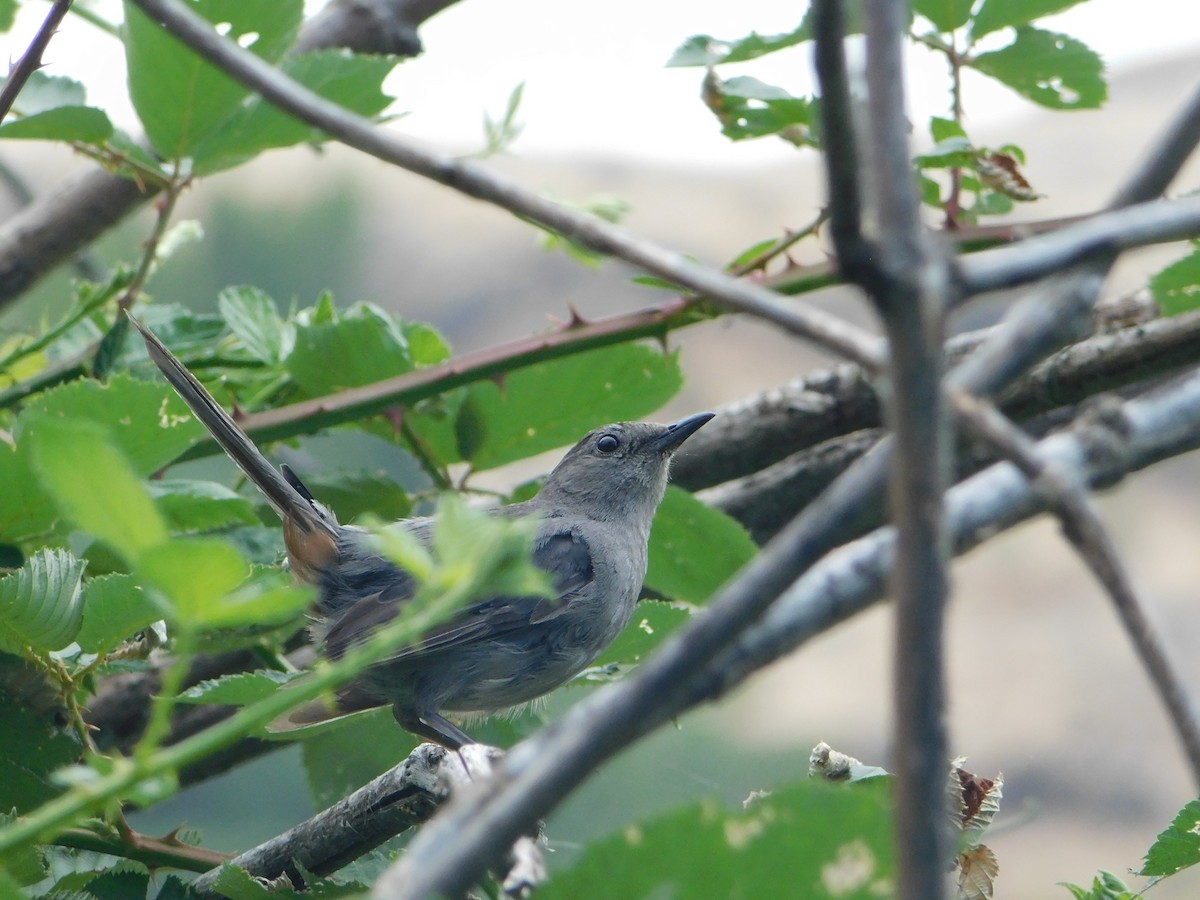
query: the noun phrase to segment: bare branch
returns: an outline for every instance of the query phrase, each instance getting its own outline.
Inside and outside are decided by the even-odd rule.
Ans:
[[[899,540],[891,584],[896,606],[893,660],[895,785],[894,840],[898,849],[897,896],[909,900],[935,900],[946,895],[945,864],[951,857],[945,794],[945,765],[949,754],[945,720],[944,609],[949,592],[942,495],[948,481],[950,449],[949,431],[941,385],[944,318],[950,297],[948,268],[922,230],[918,195],[910,159],[903,72],[903,39],[907,26],[908,4],[902,0],[866,0],[866,47],[871,164],[868,180],[878,217],[877,264],[864,284],[884,321],[889,341],[891,385],[885,411],[896,443],[888,497]]]
[[[1188,197],[1180,200],[1150,202],[1096,215],[1052,233],[1026,240],[1017,245],[990,251],[960,262],[963,292],[972,294],[1014,286],[1037,279],[1097,255],[1113,255],[1131,248],[1192,237],[1200,232],[1200,197]]]
[[[749,675],[796,649],[804,642],[865,609],[884,597],[888,575],[897,551],[895,530],[888,526],[835,551],[808,572],[724,655],[714,659],[705,674],[693,682],[687,700],[671,712],[677,716],[695,704],[717,699],[743,682]],[[1036,447],[1036,458],[1041,466],[1076,472],[1092,488],[1113,486],[1126,475],[1165,459],[1200,448],[1200,373],[1195,373],[1178,382],[1121,405],[1118,411],[1104,417],[1085,417],[1074,429],[1043,439]],[[1025,476],[1009,462],[995,465],[948,491],[946,499],[948,527],[958,555],[1049,508],[1049,497],[1033,488]]]
[[[285,874],[296,888],[301,889],[306,885],[300,867],[316,875],[329,875],[355,859],[429,818],[451,793],[478,777],[484,777],[501,751],[482,745],[468,745],[457,753],[429,743],[419,745],[407,759],[321,813],[231,860],[230,864],[244,868],[255,877],[273,880]],[[205,896],[225,896],[214,890],[220,870],[214,869],[196,879],[191,886]]]
[[[662,248],[590,214],[555,203],[474,164],[426,152],[307,89],[252,53],[219,36],[209,23],[177,0],[134,0],[135,4],[208,61],[261,94],[270,103],[356,149],[535,222],[600,253],[615,256],[687,288],[725,308],[761,317],[796,335],[801,336],[874,370],[882,361],[882,344],[877,338],[836,317],[820,311],[797,306],[760,285],[697,265],[680,253]]]
[[[1072,469],[1045,463],[1038,457],[1035,444],[989,403],[958,394],[954,399],[955,407],[978,435],[996,446],[1031,482],[1035,491],[1045,495],[1051,509],[1060,519],[1065,534],[1112,599],[1124,626],[1172,721],[1192,770],[1193,780],[1200,787],[1200,727],[1194,706],[1182,681],[1173,667],[1124,566],[1117,550],[1082,480]]]
[[[10,71],[0,91],[0,121],[7,117],[17,97],[31,76],[42,64],[41,60],[44,52],[59,25],[71,7],[72,0],[54,0],[51,8],[26,51]]]

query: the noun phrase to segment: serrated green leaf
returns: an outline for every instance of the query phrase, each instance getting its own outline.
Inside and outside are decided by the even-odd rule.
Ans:
[[[987,34],[1009,26],[1024,25],[1042,17],[1056,13],[1085,1],[1083,0],[985,0],[972,21],[971,36],[973,41]]]
[[[1091,890],[1076,885],[1060,881],[1059,885],[1070,891],[1077,900],[1143,900],[1142,895],[1131,891],[1120,878],[1110,872],[1102,870],[1094,879]]]
[[[1192,800],[1182,808],[1168,828],[1161,832],[1147,852],[1139,874],[1149,876],[1168,876],[1200,862],[1200,800]]]
[[[281,574],[248,578],[250,568],[248,562],[230,542],[214,538],[187,538],[163,543],[146,552],[139,562],[139,573],[167,596],[175,619],[187,628],[210,629],[278,624],[299,613],[311,599],[312,590],[291,583]]]
[[[405,338],[398,324],[388,313],[370,304],[357,304],[340,315],[313,317],[314,321],[297,325],[294,347],[284,363],[287,370],[308,396],[321,396],[351,387],[359,386],[412,371],[413,365]]]
[[[166,539],[166,528],[143,485],[113,442],[109,432],[95,423],[45,417],[33,419],[27,426],[27,434],[32,446],[32,466],[43,487],[54,499],[60,511],[80,528],[108,544],[128,561],[136,559],[140,553]]]
[[[283,72],[321,96],[365,117],[377,116],[390,105],[393,98],[382,91],[382,83],[400,59],[394,56],[349,54],[337,48],[285,58],[281,65]],[[196,174],[208,174],[240,164],[266,150],[292,146],[304,142],[318,143],[327,139],[322,132],[286,113],[259,97],[253,97],[194,150]]]
[[[139,631],[163,617],[163,611],[130,575],[113,574],[90,579],[86,584],[83,593],[83,623],[76,640],[84,651],[92,653],[108,652]]]
[[[43,535],[50,530],[58,516],[57,508],[51,496],[45,491],[31,469],[27,441],[15,448],[0,440],[0,485],[5,486],[0,492],[0,534],[7,542],[18,543],[31,538]]]
[[[290,352],[294,341],[294,329],[280,317],[273,299],[256,287],[248,285],[224,288],[218,295],[218,306],[222,316],[246,349],[258,360],[270,366],[278,366]]]
[[[0,870],[0,877],[9,876],[13,879],[6,884],[0,882],[0,900],[8,900],[9,896],[17,900],[25,900],[27,894],[19,888],[24,887],[40,882],[48,873],[48,865],[41,847],[35,845],[12,851],[6,856],[4,868]],[[0,813],[0,830],[17,821],[17,816],[6,813]]]
[[[924,168],[962,168],[971,166],[975,162],[976,152],[968,138],[964,135],[952,135],[941,140],[930,150],[916,157],[915,161],[918,166]]]
[[[1029,26],[1019,26],[1013,43],[999,50],[974,57],[969,63],[977,70],[998,80],[1042,106],[1059,109],[1079,109],[1100,107],[1107,98],[1107,85],[1104,78],[1104,66],[1100,57],[1085,44],[1067,35],[1046,31]]]
[[[785,90],[745,75],[723,81],[711,75],[706,85],[711,89],[706,94],[706,101],[722,125],[722,133],[734,141],[784,133],[790,135],[793,143],[814,143],[816,107],[812,99],[793,96]]]
[[[353,717],[336,729],[327,729],[304,741],[302,745],[302,760],[314,806],[318,809],[325,809],[397,764],[416,746],[418,740],[397,726],[389,708]]]
[[[965,25],[970,17],[971,9],[974,4],[975,0],[914,0],[913,7],[914,11],[928,19],[940,32],[950,32]]]
[[[673,54],[666,65],[672,67],[712,66],[722,63],[747,61],[812,39],[812,33],[807,18],[791,32],[763,35],[753,32],[742,38],[731,40],[720,40],[707,35],[698,35],[688,38]]]
[[[145,897],[149,886],[149,874],[145,867],[138,862],[125,861],[96,875],[87,882],[85,895],[90,899],[99,900],[126,900]]]
[[[259,670],[253,672],[237,673],[203,681],[180,694],[177,700],[187,703],[242,706],[255,702],[273,694],[280,686],[294,679],[298,674],[269,670]]]
[[[86,105],[86,90],[81,82],[66,76],[49,75],[45,70],[37,70],[30,75],[14,104],[14,109],[26,117],[61,107],[80,107]]]
[[[692,603],[701,603],[755,555],[757,548],[743,527],[730,517],[706,505],[681,488],[670,485],[653,523],[649,547],[649,564],[646,579],[646,585],[667,597]]]
[[[594,664],[597,669],[615,665],[628,666],[638,663],[658,646],[668,636],[690,618],[690,613],[687,609],[660,601],[644,600],[637,605],[629,626]]]
[[[585,897],[594,900],[640,897],[741,897],[868,898],[888,895],[893,869],[886,785],[878,781],[843,789],[817,781],[807,781],[768,794],[742,810],[732,811],[710,800],[627,827],[620,833],[590,844],[579,863],[539,887],[539,899]]]
[[[451,348],[444,336],[435,328],[425,323],[404,321],[400,324],[402,332],[408,344],[411,356],[415,365],[419,367],[437,364],[446,361],[451,355]]]
[[[141,381],[126,375],[117,375],[104,384],[88,379],[80,379],[42,393],[28,401],[18,423],[18,438],[22,436],[24,423],[30,418],[59,419],[81,424],[95,422],[106,430],[137,473],[142,476],[149,476],[168,464],[205,435],[203,427],[192,415],[182,400],[164,383]],[[86,461],[85,453],[79,459]]]
[[[58,728],[50,716],[40,714],[17,702],[6,692],[0,691],[0,733],[5,737],[0,743],[0,809],[24,814],[60,793],[62,789],[51,783],[48,776],[55,770],[73,762],[80,756],[81,746],[70,734]]]
[[[577,442],[592,428],[615,421],[640,419],[660,407],[676,393],[683,382],[677,356],[641,344],[624,344],[525,367],[506,375],[502,387],[492,382],[481,382],[469,387],[456,426],[459,442],[471,451],[466,457],[476,469],[487,469]],[[469,428],[469,439],[463,439]]]
[[[64,549],[42,549],[36,553],[17,571],[0,578],[0,649],[19,654],[24,645],[45,652],[62,649],[74,640],[83,619],[81,580],[86,564]]]
[[[930,120],[930,134],[934,141],[939,143],[952,138],[967,138],[966,133],[961,124],[955,120],[934,116]]]
[[[96,144],[106,141],[113,133],[113,127],[106,113],[99,109],[82,106],[65,106],[10,121],[0,127],[0,139],[52,140]]]
[[[1151,294],[1164,315],[1176,315],[1200,307],[1200,242],[1192,242],[1193,249],[1190,254],[1172,263],[1151,277],[1149,284]]]
[[[178,533],[190,533],[208,531],[236,524],[254,525],[260,521],[255,513],[251,500],[215,482],[165,479],[147,482],[147,488],[157,507],[171,530]]]
[[[130,96],[148,137],[160,155],[170,160],[193,156],[198,148],[229,121],[250,96],[250,90],[184,47],[128,0],[124,4],[128,79]],[[200,0],[189,4],[190,8],[211,22],[224,24],[226,37],[248,43],[248,49],[271,63],[280,59],[293,42],[303,14],[303,0]]]

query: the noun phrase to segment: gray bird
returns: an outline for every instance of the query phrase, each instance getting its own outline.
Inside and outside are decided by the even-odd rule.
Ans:
[[[591,431],[563,457],[534,499],[490,511],[497,516],[535,516],[541,521],[533,543],[533,562],[552,576],[557,598],[498,596],[476,602],[393,657],[366,670],[336,694],[336,708],[303,706],[290,717],[292,728],[359,710],[391,704],[398,723],[415,735],[455,750],[473,740],[441,712],[488,713],[532,701],[561,685],[591,664],[628,625],[647,569],[647,546],[652,520],[664,495],[672,453],[714,415],[704,412],[671,425],[618,423]],[[282,520],[290,566],[299,579],[318,586],[314,630],[322,652],[335,660],[395,616],[417,587],[410,574],[375,552],[363,530],[339,524],[287,467],[277,470],[188,370],[151,331],[130,316],[145,339],[150,356],[208,431],[265,496]],[[429,546],[434,521],[419,517],[399,523]]]

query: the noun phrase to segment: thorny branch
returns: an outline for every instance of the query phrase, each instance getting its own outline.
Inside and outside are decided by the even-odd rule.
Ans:
[[[52,6],[26,51],[10,71],[0,91],[0,122],[6,118],[19,94],[32,74],[42,66],[42,56],[59,25],[71,7],[73,0],[54,0]]]

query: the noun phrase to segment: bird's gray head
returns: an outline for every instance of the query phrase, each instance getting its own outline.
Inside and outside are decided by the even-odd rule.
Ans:
[[[614,520],[648,528],[665,490],[671,456],[685,440],[713,417],[713,413],[702,413],[669,425],[641,423],[617,423],[601,427],[589,433],[568,452],[551,473],[538,496],[539,505],[564,508],[598,520]]]

